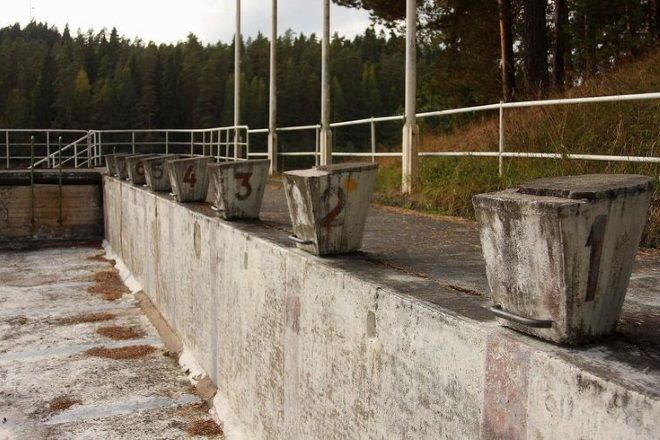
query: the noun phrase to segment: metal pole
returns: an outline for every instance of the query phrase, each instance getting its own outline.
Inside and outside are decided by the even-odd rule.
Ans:
[[[418,172],[417,166],[418,160],[418,145],[419,129],[416,123],[416,39],[417,17],[416,0],[406,0],[406,62],[405,107],[405,123],[403,129],[402,156],[402,192],[407,194],[411,192],[414,183],[417,178]]]
[[[6,168],[9,169],[10,163],[10,156],[9,137],[9,131],[6,131],[5,134],[6,134],[5,138],[6,148]]]
[[[279,171],[278,164],[278,151],[276,125],[277,109],[277,40],[278,36],[277,25],[278,20],[277,9],[277,0],[272,0],[272,19],[271,34],[270,59],[269,116],[268,151],[268,157],[270,160],[270,174],[273,175]]]
[[[132,153],[135,153],[135,132],[131,132],[131,137]]]
[[[74,166],[77,170],[78,168],[78,144],[77,140],[74,144]]]
[[[499,152],[498,163],[499,167],[498,170],[500,179],[503,175],[503,154],[505,150],[504,127],[504,110],[503,103],[504,102],[500,101],[499,114]]]
[[[234,129],[235,133],[234,138],[234,159],[236,160],[241,157],[239,149],[240,134],[237,127],[240,125],[240,101],[241,65],[241,0],[236,0],[236,13],[235,52],[234,87]]]
[[[100,159],[103,155],[103,148],[102,137],[102,133],[98,133],[99,154]]]
[[[167,130],[165,133],[165,154],[168,154],[169,152],[169,133]]]
[[[59,162],[58,185],[58,225],[62,225],[63,221],[62,214],[62,144],[61,146],[62,141],[62,137],[60,135],[58,138],[58,150]]]
[[[317,126],[315,129],[315,165],[318,166],[320,161],[320,132],[320,128]]]
[[[372,158],[372,162],[376,162],[376,131],[375,124],[373,116],[372,119],[370,123],[371,135],[371,146]]]
[[[191,135],[190,142],[190,155],[192,156],[194,153],[194,133],[192,130],[190,134]]]
[[[330,0],[323,0],[323,26],[322,49],[322,72],[321,111],[320,151],[321,149],[320,165],[330,165],[332,162],[332,133],[330,127],[330,84],[329,61],[330,50],[329,46],[330,34]]]
[[[30,194],[31,216],[31,222],[33,226],[35,223],[35,212],[34,199],[35,195],[34,190],[34,153],[35,155],[34,148],[34,136],[31,136],[30,141],[31,145],[30,164]]]
[[[46,155],[47,159],[46,162],[47,168],[51,168],[50,148],[50,138],[49,140],[50,131],[47,131],[46,133],[46,137],[47,157]]]
[[[91,138],[88,132],[87,139],[87,167],[90,168],[92,167],[92,162],[91,139]]]

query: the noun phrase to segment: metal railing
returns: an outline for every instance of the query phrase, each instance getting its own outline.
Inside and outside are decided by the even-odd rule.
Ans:
[[[54,157],[53,152],[59,148],[58,142],[64,142],[66,146],[83,136],[85,136],[90,132],[83,130],[59,129],[0,129],[0,148],[2,148],[2,164],[6,168],[11,168],[13,164],[18,167],[28,167],[32,160],[44,163],[49,167],[53,166],[52,160]],[[47,158],[46,162],[41,162]]]
[[[38,138],[34,143],[36,153],[34,166],[54,167],[59,153],[62,164],[70,164],[76,167],[102,165],[102,155],[114,152],[199,154],[213,156],[217,161],[269,156],[267,152],[251,150],[250,136],[268,134],[268,128],[250,129],[246,126],[230,126],[225,127],[202,129],[146,129],[124,130],[44,130],[0,129],[5,138],[5,164],[8,169],[13,161],[27,163],[31,156],[26,154],[30,146],[29,137],[34,136]],[[639,101],[660,99],[660,92],[651,93],[502,103],[421,113],[416,115],[420,119],[443,117],[460,114],[493,111],[499,111],[499,126],[498,151],[424,151],[417,153],[421,157],[456,157],[465,156],[498,158],[499,171],[502,176],[504,158],[566,159],[621,162],[660,163],[660,157],[615,155],[542,152],[520,152],[506,151],[505,136],[505,110],[509,109],[566,105]],[[336,122],[329,125],[334,128],[369,125],[369,139],[366,151],[349,152],[333,151],[333,157],[369,157],[373,162],[379,157],[403,157],[402,151],[378,151],[377,124],[389,122],[404,122],[404,115],[395,115]],[[303,156],[314,157],[318,166],[320,156],[320,124],[276,128],[277,133],[291,132],[296,133],[314,132],[314,151],[279,151],[278,156],[288,157]],[[55,148],[54,139],[76,135],[76,139],[67,139],[64,147]]]
[[[649,93],[592,97],[560,99],[502,103],[430,112],[417,113],[417,118],[422,119],[488,111],[499,111],[499,126],[498,151],[422,151],[417,154],[422,157],[458,157],[462,156],[485,157],[497,157],[500,177],[503,172],[503,158],[572,159],[577,160],[609,161],[651,163],[660,163],[660,157],[634,156],[623,156],[599,154],[578,154],[522,152],[506,152],[505,137],[505,109],[581,104],[622,102],[660,99],[660,92]],[[334,157],[370,157],[373,162],[379,157],[402,157],[403,153],[399,151],[381,152],[377,151],[377,136],[376,127],[378,123],[389,122],[404,122],[404,115],[376,117],[331,123],[331,128],[365,125],[370,125],[369,144],[369,151],[361,152],[333,152]],[[316,139],[314,151],[302,152],[286,151],[277,153],[281,156],[315,156],[318,164],[319,150],[319,135],[320,125],[285,127],[277,128],[277,132],[295,131],[300,132],[312,130],[316,130]],[[250,129],[249,134],[268,134],[268,129]],[[267,153],[252,153],[253,156],[267,156]]]

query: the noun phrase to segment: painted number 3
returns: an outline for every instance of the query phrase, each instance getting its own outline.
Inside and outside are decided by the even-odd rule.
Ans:
[[[185,174],[184,172],[183,182],[189,184],[191,188],[194,187],[197,181],[196,178],[195,169],[193,165],[190,165],[186,170]]]
[[[253,173],[247,172],[242,173],[236,173],[235,178],[240,181],[239,184],[239,192],[235,193],[235,197],[239,200],[246,200],[251,195],[252,191],[252,187],[250,183],[250,179]]]

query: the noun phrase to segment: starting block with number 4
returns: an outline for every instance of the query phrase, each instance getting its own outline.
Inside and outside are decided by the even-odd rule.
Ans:
[[[207,165],[214,160],[212,157],[205,156],[203,157],[197,157],[172,160],[167,160],[166,165],[167,171],[174,196],[178,202],[202,202],[206,200],[208,188],[208,180]]]

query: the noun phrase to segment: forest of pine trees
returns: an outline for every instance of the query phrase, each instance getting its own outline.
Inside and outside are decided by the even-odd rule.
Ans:
[[[231,125],[233,118],[233,44],[202,45],[192,32],[184,42],[159,45],[123,38],[115,29],[72,33],[66,27],[63,31],[34,21],[22,29],[18,24],[0,29],[0,127],[47,128],[183,128]],[[593,0],[418,0],[420,14],[419,85],[418,103],[421,111],[482,104],[513,99],[539,98],[549,92],[579,85],[587,77],[603,72],[657,44],[660,31],[657,0],[613,0],[605,2]],[[344,5],[370,9],[375,20],[392,28],[386,32],[369,29],[352,40],[335,35],[331,45],[332,119],[336,121],[401,113],[404,95],[404,40],[400,23],[403,0],[333,0]],[[278,126],[318,123],[320,113],[320,42],[316,35],[305,36],[288,31],[279,38]],[[242,122],[254,128],[267,127],[269,42],[262,34],[243,42]]]

